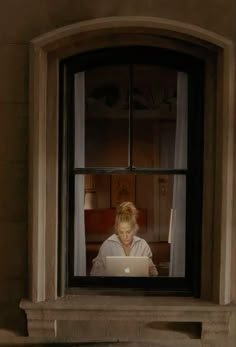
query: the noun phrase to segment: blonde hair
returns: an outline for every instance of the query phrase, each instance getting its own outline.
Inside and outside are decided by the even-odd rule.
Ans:
[[[122,202],[117,208],[115,220],[115,230],[116,234],[118,231],[118,227],[120,223],[125,222],[130,224],[135,234],[138,231],[139,227],[137,223],[138,210],[132,202]]]

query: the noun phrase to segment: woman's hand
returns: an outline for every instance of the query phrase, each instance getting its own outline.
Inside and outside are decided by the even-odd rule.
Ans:
[[[156,265],[151,265],[153,266],[149,266],[149,275],[150,277],[154,277],[158,275],[158,272],[155,266]]]

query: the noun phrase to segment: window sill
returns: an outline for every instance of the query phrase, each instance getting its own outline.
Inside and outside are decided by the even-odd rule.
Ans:
[[[148,329],[148,325],[158,322],[195,322],[201,324],[201,338],[214,338],[229,335],[229,320],[232,311],[236,311],[236,305],[227,305],[223,306],[198,299],[191,298],[169,297],[118,296],[104,295],[69,295],[54,301],[47,301],[35,303],[26,300],[22,300],[20,307],[26,311],[28,323],[28,333],[30,337],[40,337],[62,339],[72,339],[73,341],[83,341],[91,337],[99,341],[106,341],[108,337],[111,341],[123,339],[120,334],[123,330],[123,326],[127,333],[126,337],[131,341],[137,340],[137,329]],[[158,328],[156,332],[158,337]]]

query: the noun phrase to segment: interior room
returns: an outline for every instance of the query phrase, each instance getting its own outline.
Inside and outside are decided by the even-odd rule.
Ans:
[[[123,201],[132,201],[137,207],[139,211],[138,223],[140,228],[138,233],[151,245],[154,261],[158,267],[159,275],[169,275],[170,249],[170,220],[172,211],[173,193],[173,185],[177,178],[172,175],[138,174],[86,174],[84,181],[86,253],[87,263],[87,275],[89,275],[93,258],[95,258],[101,244],[114,230],[115,212],[117,205]],[[85,73],[85,167],[124,167],[128,165],[129,82],[129,72],[128,66],[94,68]],[[174,168],[177,107],[177,72],[163,67],[134,65],[133,125],[132,152],[134,167],[163,168]]]

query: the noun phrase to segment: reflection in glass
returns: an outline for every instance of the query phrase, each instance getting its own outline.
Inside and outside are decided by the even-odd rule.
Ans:
[[[135,167],[156,168],[164,168],[187,169],[187,104],[187,74],[158,66],[142,65],[134,65],[133,72],[134,79],[133,100],[133,137],[132,141],[133,155],[133,164]]]
[[[130,139],[132,146],[132,163],[133,167],[187,169],[187,135],[188,97],[187,93],[188,85],[187,74],[161,67],[146,65],[133,65],[133,79],[132,102],[133,110],[132,135]],[[75,167],[79,168],[90,167],[127,167],[129,154],[129,116],[130,110],[129,99],[130,95],[129,86],[129,66],[114,66],[112,67],[102,67],[75,74]]]
[[[129,73],[128,66],[119,66],[111,67],[107,66],[89,70],[75,74],[75,167],[126,167],[128,164],[128,133],[129,97]]]
[[[88,175],[76,175],[75,190],[75,212],[74,216],[75,236],[75,275],[80,276],[89,275],[92,267],[92,260],[96,257],[103,242],[112,235],[114,234],[114,226],[116,211],[116,206],[112,205],[112,191],[119,196],[119,189],[127,188],[125,181],[134,183],[135,195],[132,194],[133,188],[126,192],[128,197],[133,197],[136,206],[139,212],[137,221],[139,226],[137,236],[145,240],[151,248],[153,261],[158,270],[160,276],[182,277],[185,276],[185,236],[186,228],[185,224],[186,206],[186,175],[156,175],[152,174],[146,175],[142,174],[134,175],[107,175],[92,174]],[[120,178],[114,176],[121,176],[121,186],[115,186],[114,183]],[[88,193],[94,196],[88,201],[86,197]]]

